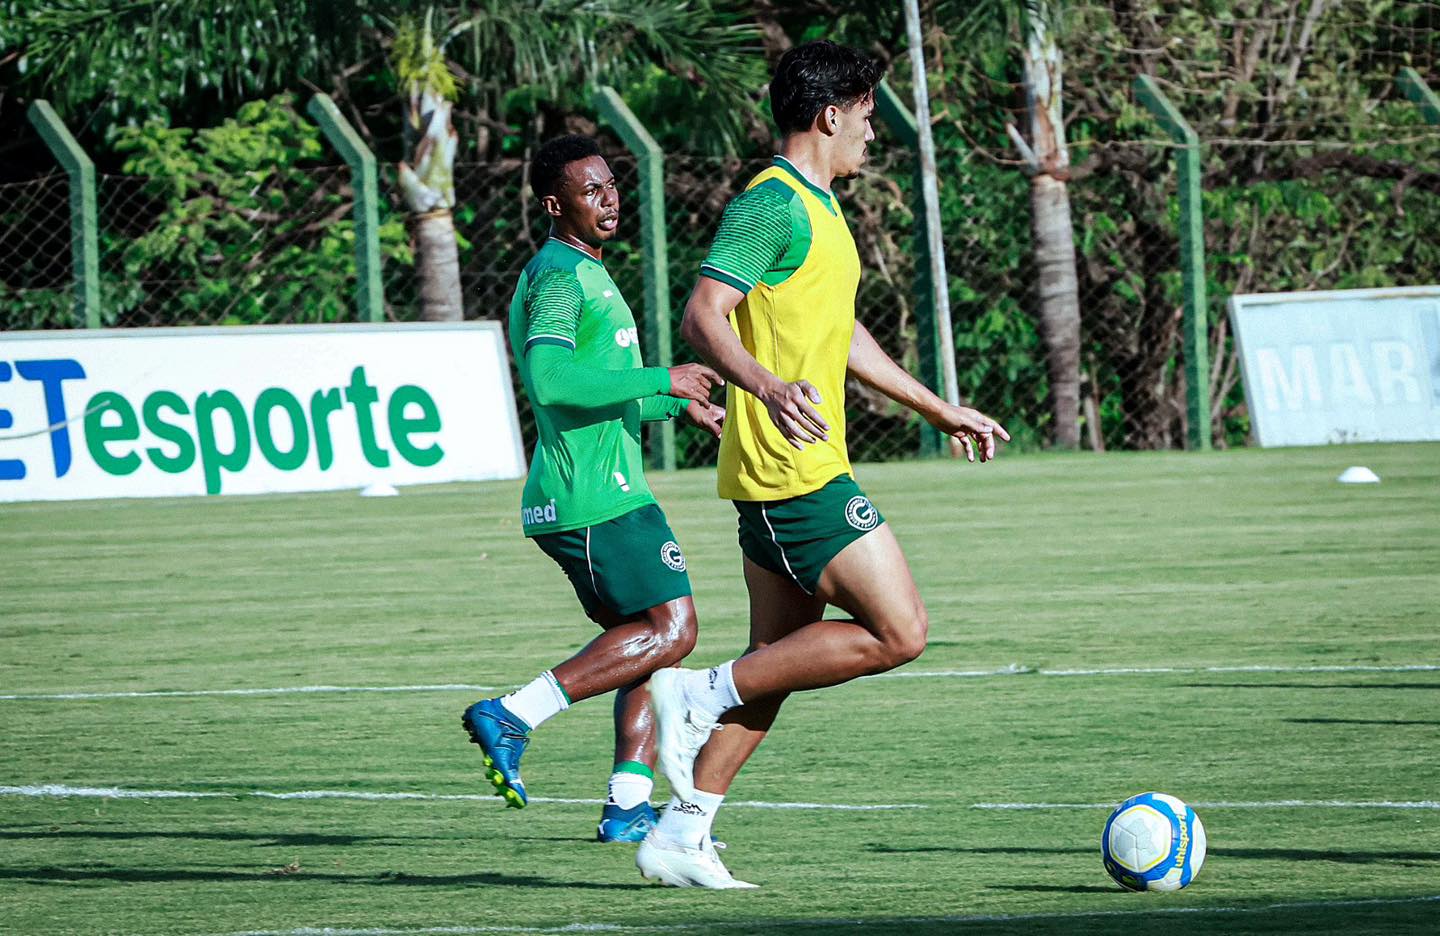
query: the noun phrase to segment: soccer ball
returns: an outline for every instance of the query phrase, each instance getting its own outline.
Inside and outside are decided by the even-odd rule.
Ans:
[[[1145,792],[1126,799],[1112,811],[1105,824],[1102,841],[1102,855],[1106,872],[1124,888],[1136,891],[1174,891],[1188,886],[1201,869],[1206,855],[1206,831],[1194,810],[1178,798],[1161,793]]]

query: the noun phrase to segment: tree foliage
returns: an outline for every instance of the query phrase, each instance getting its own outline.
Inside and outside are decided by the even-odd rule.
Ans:
[[[115,150],[124,157],[123,169],[133,179],[116,179],[107,194],[114,207],[104,231],[106,253],[118,261],[106,270],[104,310],[113,324],[128,324],[136,316],[142,325],[161,304],[177,320],[221,324],[249,324],[273,321],[326,322],[353,320],[355,233],[344,174],[315,166],[324,154],[317,127],[297,113],[292,99],[282,96],[243,104],[235,116],[215,127],[198,130],[168,127],[158,120],[116,130]],[[409,257],[404,225],[392,218],[378,230],[383,254],[401,259]]]
[[[1440,136],[1395,89],[1395,71],[1408,63],[1440,87],[1440,7],[1423,0],[1069,0],[1054,27],[1063,46],[1074,234],[1080,257],[1084,373],[1097,436],[1108,446],[1166,447],[1184,438],[1177,205],[1171,144],[1132,96],[1134,77],[1151,74],[1191,120],[1203,142],[1214,424],[1219,440],[1243,440],[1247,424],[1223,308],[1232,293],[1432,283],[1440,271]],[[251,188],[219,189],[220,154],[240,145],[194,134],[177,143],[144,126],[158,116],[168,128],[223,128],[244,101],[319,88],[336,95],[382,155],[399,154],[401,85],[389,59],[397,21],[423,7],[407,0],[376,7],[348,0],[238,0],[206,5],[170,0],[0,0],[0,68],[12,92],[56,99],[72,122],[116,147],[99,155],[159,174],[210,159],[177,190],[149,193],[169,221],[201,238],[196,247],[155,237],[152,270],[192,263],[242,239],[221,203],[245,219]],[[878,0],[702,0],[459,0],[441,5],[464,161],[516,168],[529,145],[568,126],[585,127],[591,83],[614,82],[661,142],[674,153],[765,155],[774,142],[763,99],[768,66],[793,43],[824,36],[850,42],[890,61],[905,52],[900,7]],[[1025,0],[931,0],[923,9],[962,392],[1038,445],[1048,439],[1044,355],[1036,330],[1026,178],[1005,128],[1025,107],[1017,52]],[[877,163],[847,188],[847,214],[868,267],[897,276],[885,299],[866,299],[870,325],[899,336],[891,347],[913,364],[918,337],[904,272],[912,267],[910,167],[904,155]],[[519,186],[505,187],[508,214],[477,218],[460,185],[462,226],[486,234],[461,261],[475,269],[524,252],[530,232]],[[711,173],[671,171],[672,236],[735,188],[739,162],[715,162]],[[265,137],[274,166],[300,167],[279,130]],[[32,291],[24,320],[69,307]],[[881,402],[858,398],[868,417],[903,420]],[[909,68],[896,67],[889,80],[908,97]],[[256,192],[287,188],[275,176]]]
[[[757,71],[755,31],[733,4],[719,0],[392,0],[227,0],[206,4],[183,0],[5,0],[0,3],[0,58],[10,83],[25,97],[48,97],[72,123],[108,140],[117,127],[161,119],[173,125],[204,126],[233,113],[242,102],[279,93],[323,89],[347,103],[366,131],[383,144],[399,136],[388,103],[405,90],[388,62],[401,20],[430,17],[447,30],[441,41],[457,86],[462,131],[476,159],[492,158],[538,112],[554,119],[587,106],[588,92],[596,83],[639,84],[658,70],[702,91],[719,106],[695,112],[695,121],[717,151],[738,144]]]
[[[1249,429],[1224,304],[1232,293],[1433,283],[1440,279],[1440,242],[1431,234],[1440,218],[1440,136],[1395,89],[1397,68],[1412,64],[1440,85],[1440,7],[1396,0],[1129,0],[1084,3],[1069,0],[1055,25],[1064,53],[1073,219],[1080,264],[1085,378],[1104,444],[1146,448],[1176,446],[1185,437],[1177,199],[1172,145],[1132,96],[1136,75],[1153,74],[1189,119],[1202,139],[1214,426],[1217,442],[1241,443]],[[1035,334],[1031,240],[1020,157],[1004,130],[1024,109],[1018,50],[1023,0],[943,1],[926,6],[926,40],[962,391],[997,413],[1022,414],[1008,425],[1032,438],[1046,439],[1044,353]],[[840,29],[851,42],[885,32],[893,14],[877,9],[844,21]],[[895,69],[891,80],[909,93],[906,70]]]

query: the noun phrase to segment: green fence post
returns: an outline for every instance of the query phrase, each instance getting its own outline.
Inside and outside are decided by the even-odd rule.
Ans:
[[[345,161],[352,173],[352,186],[355,192],[354,213],[356,246],[357,300],[357,314],[360,319],[375,322],[385,321],[378,236],[378,177],[375,157],[329,96],[318,92],[311,99],[307,110]]]
[[[1419,107],[1426,122],[1431,125],[1440,125],[1440,97],[1430,88],[1415,68],[1407,66],[1399,70],[1397,77],[1397,84],[1408,99]]]
[[[654,366],[669,367],[673,362],[671,331],[672,327],[666,231],[663,151],[616,91],[607,85],[597,89],[593,102],[601,118],[612,126],[637,159],[640,178],[640,201],[645,313],[645,356]],[[673,422],[665,421],[651,436],[650,466],[673,471],[676,466],[675,432]]]
[[[100,277],[98,254],[98,222],[95,166],[47,100],[36,100],[28,108],[28,117],[69,177],[72,264],[75,294],[75,317],[85,328],[99,328],[101,324]]]
[[[929,241],[926,233],[918,129],[915,117],[887,82],[882,82],[876,91],[876,112],[882,122],[899,138],[900,142],[915,153],[912,204],[915,220],[913,247],[915,262],[914,287],[915,315],[920,378],[926,386],[943,396],[939,357],[949,345],[940,334],[935,314],[933,285],[931,281]],[[939,456],[943,450],[941,434],[927,423],[921,422],[920,455],[925,456]]]
[[[1187,393],[1187,448],[1194,450],[1211,449],[1211,425],[1209,396],[1208,323],[1203,220],[1201,194],[1202,171],[1198,136],[1150,76],[1142,75],[1135,80],[1133,87],[1138,101],[1151,112],[1161,126],[1178,145],[1177,154],[1180,220],[1179,224],[1184,310],[1182,327]]]

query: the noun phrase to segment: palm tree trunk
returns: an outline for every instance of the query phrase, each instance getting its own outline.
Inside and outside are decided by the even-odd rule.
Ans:
[[[1054,430],[1054,446],[1067,449],[1079,447],[1080,316],[1073,230],[1068,197],[1069,156],[1065,143],[1062,109],[1062,61],[1059,47],[1048,27],[1056,7],[1048,0],[1037,0],[1027,5],[1027,40],[1024,52],[1024,74],[1030,122],[1033,175],[1031,185],[1032,220],[1038,281],[1040,333],[1046,346]]]
[[[413,235],[415,239],[417,272],[421,305],[420,316],[423,321],[459,321],[463,319],[463,307],[456,237],[452,213],[447,209],[440,209],[413,217]]]
[[[416,266],[421,303],[420,318],[426,321],[460,321],[463,317],[463,302],[459,276],[458,251],[452,212],[454,204],[453,166],[458,137],[450,121],[451,103],[427,87],[411,93],[407,118],[408,137],[413,137],[412,163],[403,161],[399,165],[399,185],[402,196],[410,212],[417,259]]]
[[[1046,347],[1054,430],[1053,442],[1057,448],[1074,449],[1079,444],[1080,334],[1080,315],[1071,216],[1066,183],[1050,175],[1038,174],[1030,181],[1035,261],[1038,275],[1039,329]]]

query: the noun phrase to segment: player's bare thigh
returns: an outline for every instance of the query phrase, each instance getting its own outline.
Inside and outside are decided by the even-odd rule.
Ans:
[[[891,649],[899,663],[917,657],[924,649],[928,627],[928,616],[905,557],[888,524],[884,524],[849,544],[828,563],[819,579],[816,598],[847,612]]]
[[[776,641],[823,616],[826,604],[823,599],[807,593],[792,580],[763,568],[746,557],[743,562],[745,579],[749,596],[750,614],[750,649],[756,649]]]

